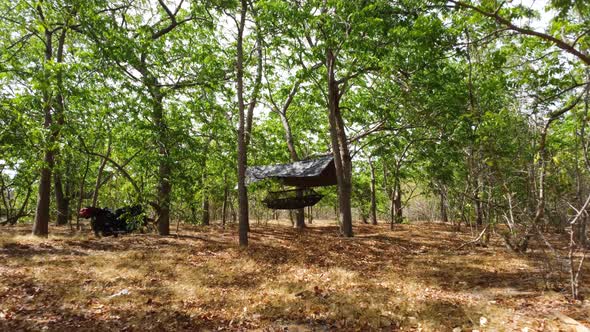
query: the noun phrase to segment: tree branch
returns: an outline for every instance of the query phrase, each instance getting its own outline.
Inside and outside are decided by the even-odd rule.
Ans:
[[[587,65],[590,65],[590,56],[585,54],[568,43],[549,34],[540,32],[530,29],[524,28],[517,26],[507,19],[499,15],[499,12],[489,12],[476,6],[460,1],[452,0],[448,0],[458,7],[470,9],[486,17],[493,18],[496,22],[524,35],[533,36],[550,42],[562,50],[575,56]]]

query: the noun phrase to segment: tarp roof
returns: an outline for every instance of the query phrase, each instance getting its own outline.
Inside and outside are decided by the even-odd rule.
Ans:
[[[325,156],[315,159],[311,159],[299,161],[287,164],[256,166],[249,167],[246,172],[247,183],[250,184],[264,179],[271,178],[277,179],[281,181],[286,185],[304,187],[336,185],[336,180],[333,156]]]

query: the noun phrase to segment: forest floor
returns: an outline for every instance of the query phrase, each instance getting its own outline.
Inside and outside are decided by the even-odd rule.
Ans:
[[[516,255],[503,247],[497,236],[493,237],[488,247],[459,246],[473,237],[469,229],[457,233],[450,225],[431,223],[396,225],[396,230],[390,231],[386,225],[355,225],[355,238],[341,238],[333,222],[316,222],[304,231],[294,230],[285,221],[252,226],[249,249],[238,249],[236,227],[181,227],[178,235],[166,237],[138,234],[112,238],[95,239],[89,231],[71,234],[68,227],[51,227],[48,240],[29,237],[30,225],[0,228],[0,331],[40,330],[55,331],[243,330],[286,331],[328,330],[521,331],[583,331],[583,325],[590,326],[590,301],[568,301],[567,292],[566,275],[559,275],[555,266],[548,278],[540,249],[524,255]],[[567,240],[559,235],[552,235],[549,240],[561,250],[566,250]],[[590,298],[590,271],[586,270],[583,293]]]

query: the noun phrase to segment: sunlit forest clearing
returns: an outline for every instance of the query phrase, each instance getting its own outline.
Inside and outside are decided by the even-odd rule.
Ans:
[[[341,331],[405,330],[428,331],[590,331],[590,0],[0,0],[0,331],[173,331],[180,330]]]
[[[485,330],[574,331],[578,324],[590,324],[590,305],[580,307],[567,301],[559,292],[562,287],[557,276],[544,276],[543,261],[538,247],[525,256],[512,253],[495,240],[487,247],[459,247],[471,238],[469,231],[457,232],[448,224],[429,223],[397,226],[393,233],[385,226],[359,226],[353,239],[342,238],[333,222],[322,220],[302,231],[288,227],[288,221],[274,221],[251,228],[253,243],[246,252],[235,246],[236,232],[235,227],[182,227],[177,235],[164,238],[153,235],[137,235],[97,240],[87,235],[70,236],[66,228],[53,228],[50,239],[37,239],[30,236],[27,229],[19,228],[16,234],[3,231],[0,235],[0,257],[4,262],[0,270],[0,298],[3,318],[0,322],[0,329],[8,331],[49,329],[57,331],[72,330],[110,331],[115,330],[231,330],[254,329],[275,331],[322,330],[427,330],[450,331],[456,328]],[[560,245],[560,235],[550,239],[556,246]]]

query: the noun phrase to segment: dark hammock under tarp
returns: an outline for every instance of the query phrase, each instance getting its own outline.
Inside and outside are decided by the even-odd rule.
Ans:
[[[332,156],[325,156],[318,158],[299,161],[287,164],[256,166],[249,167],[246,172],[247,185],[253,183],[266,179],[274,179],[279,181],[284,185],[298,188],[296,189],[270,192],[262,202],[270,209],[299,209],[317,204],[322,199],[323,195],[317,193],[310,187],[328,186],[337,184],[334,160]]]
[[[317,204],[322,199],[323,195],[319,194],[312,189],[309,188],[305,189],[298,189],[269,192],[265,199],[262,201],[269,209],[299,209]]]

